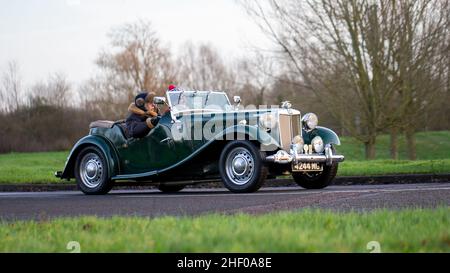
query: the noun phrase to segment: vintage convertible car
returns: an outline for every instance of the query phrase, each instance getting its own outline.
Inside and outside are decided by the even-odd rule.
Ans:
[[[231,191],[240,193],[253,192],[259,189],[267,177],[272,178],[290,173],[297,184],[308,189],[318,189],[326,187],[336,175],[338,163],[344,160],[344,156],[335,154],[335,146],[341,144],[337,134],[328,128],[317,126],[318,118],[314,113],[307,113],[302,118],[299,111],[291,108],[290,102],[284,102],[280,107],[263,109],[242,109],[239,96],[235,96],[233,106],[225,92],[205,91],[168,91],[165,97],[154,97],[154,103],[161,107],[170,107],[161,117],[159,122],[146,137],[140,139],[128,137],[124,121],[97,121],[90,124],[90,133],[75,144],[68,157],[63,171],[56,172],[55,176],[69,180],[75,177],[79,189],[86,194],[107,194],[117,181],[154,183],[162,192],[177,192],[187,185],[201,182],[222,181],[225,187]]]

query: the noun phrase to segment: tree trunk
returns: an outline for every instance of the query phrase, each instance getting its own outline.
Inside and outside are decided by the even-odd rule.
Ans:
[[[396,160],[398,160],[398,129],[396,128],[392,128],[390,134],[390,151],[391,159]]]
[[[260,87],[258,99],[259,101],[258,100],[258,105],[263,105],[264,103],[264,95],[265,87],[262,87],[261,89]]]
[[[375,149],[375,144],[376,140],[375,137],[371,137],[368,141],[364,143],[365,147],[365,158],[369,160],[374,159],[375,159],[375,154],[376,156]]]
[[[416,160],[416,143],[415,134],[414,130],[410,130],[410,129],[405,131],[406,144],[408,153],[408,158],[411,160]]]

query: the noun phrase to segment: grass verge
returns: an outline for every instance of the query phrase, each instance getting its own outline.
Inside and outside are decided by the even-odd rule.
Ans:
[[[55,171],[63,169],[66,158],[69,152],[50,152],[28,153],[18,153],[0,154],[0,183],[49,183],[60,182],[62,181],[54,176]]]
[[[360,161],[345,161],[339,165],[338,176],[361,176],[378,175],[401,174],[431,174],[450,173],[450,159],[438,159],[436,160],[418,160],[414,161],[406,160],[382,160]]]
[[[366,213],[346,212],[335,212],[319,210],[305,210],[293,212],[281,212],[254,216],[245,214],[229,215],[214,214],[195,217],[167,217],[155,218],[125,217],[97,218],[93,217],[63,218],[47,221],[22,221],[7,223],[0,223],[0,252],[69,252],[66,248],[68,241],[80,242],[81,252],[369,252],[366,245],[371,241],[379,242],[382,252],[450,252],[450,210],[447,206],[436,209],[411,209],[395,211],[379,210]]]
[[[434,131],[430,132],[420,132],[416,134],[416,142],[417,160],[425,160],[446,159],[450,158],[450,131]],[[365,160],[364,147],[361,143],[350,137],[341,137],[341,146],[337,147],[338,152],[343,154],[351,161]],[[382,135],[377,138],[376,147],[376,159],[390,159],[390,144],[389,135]],[[407,160],[407,147],[405,139],[403,135],[400,135],[398,140],[399,160]]]
[[[450,173],[450,131],[417,133],[417,155],[419,160],[415,161],[404,160],[406,157],[406,150],[404,138],[399,138],[400,161],[389,160],[389,137],[385,135],[379,137],[377,144],[377,160],[368,161],[364,160],[364,150],[362,145],[351,138],[342,137],[342,145],[338,147],[338,152],[345,155],[346,161],[340,164],[338,175],[343,176],[359,176],[372,175],[395,174],[425,173],[429,174]],[[64,151],[62,152],[20,153],[0,154],[0,183],[52,183],[57,182],[62,183],[62,181],[54,177],[54,172],[63,169],[66,158],[70,152]]]

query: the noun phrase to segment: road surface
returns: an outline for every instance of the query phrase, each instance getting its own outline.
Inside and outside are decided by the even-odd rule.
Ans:
[[[387,208],[391,209],[423,207],[450,206],[450,183],[425,183],[423,184],[402,184],[380,185],[331,186],[322,190],[307,190],[296,187],[263,188],[258,192],[250,194],[234,194],[224,189],[186,189],[176,194],[165,194],[155,190],[133,190],[111,191],[109,195],[99,196],[87,196],[79,192],[56,192],[0,193],[0,219],[5,220],[30,219],[46,219],[55,217],[88,215],[103,216],[121,215],[126,216],[146,216],[153,217],[165,215],[196,215],[213,212],[228,213],[242,212],[255,214],[281,210],[294,210],[308,207],[348,211],[349,210],[363,211],[379,208]]]

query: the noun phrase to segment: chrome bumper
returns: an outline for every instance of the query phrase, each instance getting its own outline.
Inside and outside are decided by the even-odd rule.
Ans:
[[[297,154],[291,150],[291,154],[283,150],[279,150],[276,154],[268,156],[264,159],[268,162],[273,162],[283,164],[292,163],[290,162],[299,163],[303,162],[310,163],[308,162],[320,163],[324,163],[327,165],[331,165],[332,163],[344,161],[344,155],[334,155],[330,147],[325,147],[324,154]]]

